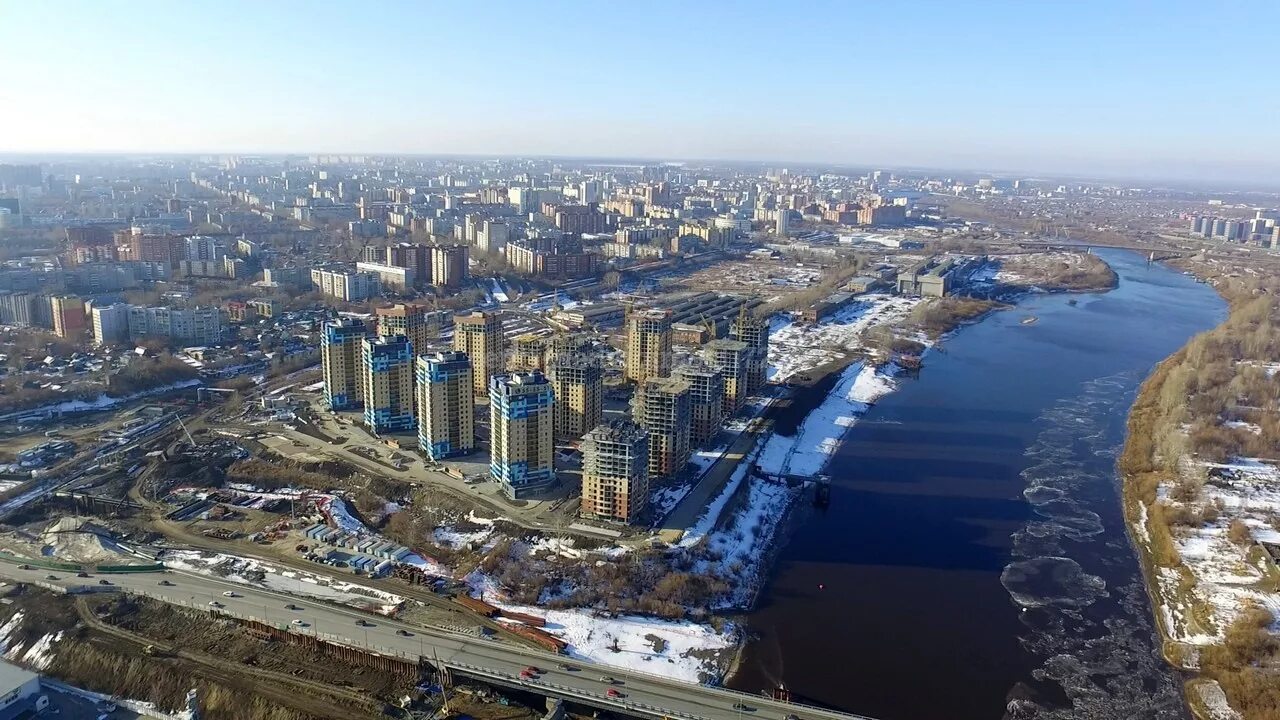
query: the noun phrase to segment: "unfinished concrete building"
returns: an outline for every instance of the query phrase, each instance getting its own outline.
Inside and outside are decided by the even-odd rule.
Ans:
[[[652,377],[647,379],[638,387],[633,403],[633,413],[636,421],[650,432],[650,447],[649,470],[650,477],[672,476],[680,472],[690,456],[691,402],[689,381],[679,378],[664,378]]]
[[[691,423],[690,428],[690,446],[698,446],[709,442],[716,436],[723,421],[725,397],[725,379],[720,370],[694,357],[690,362],[683,365],[676,369],[673,376],[686,381],[689,385]]]
[[[458,316],[455,320],[453,349],[467,354],[471,361],[473,372],[473,394],[479,397],[488,396],[490,379],[502,371],[504,338],[501,318],[495,313],[475,311],[466,315]]]
[[[758,394],[767,382],[768,372],[769,324],[766,319],[755,317],[744,311],[730,324],[729,338],[746,344],[750,350],[747,361],[746,386],[742,393],[744,398]]]
[[[600,357],[592,353],[578,352],[574,353],[560,353],[553,355],[547,373],[555,395],[555,435],[562,438],[580,438],[601,422],[603,411],[603,367]]]
[[[596,426],[585,435],[581,448],[583,455],[582,491],[580,514],[589,518],[613,520],[629,523],[635,523],[647,505],[649,486],[650,434],[645,428],[630,420],[622,419]]]
[[[712,340],[704,346],[703,357],[710,366],[718,370],[723,376],[723,393],[722,412],[725,417],[731,416],[741,409],[748,396],[751,349],[745,342],[727,339]]]
[[[542,337],[531,334],[525,334],[514,338],[512,354],[507,363],[507,370],[512,371],[545,370],[544,360],[546,348],[546,342]]]
[[[672,358],[672,338],[671,315],[669,311],[661,310],[640,310],[633,313],[628,320],[628,341],[625,362],[625,376],[628,381],[642,384],[649,378],[665,377],[670,374]]]
[[[556,334],[545,341],[544,360],[543,358],[544,367],[550,367],[555,357],[560,355],[584,353],[594,353],[591,337],[588,333],[574,332]]]

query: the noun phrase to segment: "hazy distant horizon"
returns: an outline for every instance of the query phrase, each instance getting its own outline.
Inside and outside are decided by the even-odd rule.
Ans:
[[[777,169],[788,168],[858,172],[875,170],[919,174],[952,174],[968,178],[985,177],[1046,182],[1100,183],[1115,185],[1133,183],[1174,189],[1269,194],[1280,193],[1280,178],[1251,180],[1237,176],[1224,169],[1221,175],[1205,174],[1181,177],[1162,175],[1139,176],[1134,174],[1077,172],[1039,168],[1016,168],[910,165],[900,163],[846,162],[787,159],[666,157],[617,154],[601,155],[559,155],[530,153],[438,152],[288,151],[102,151],[14,152],[0,149],[0,162],[20,162],[44,164],[113,158],[133,160],[144,159],[230,157],[277,159],[325,156],[451,160],[527,160],[552,162],[648,165],[656,164],[734,166]]]

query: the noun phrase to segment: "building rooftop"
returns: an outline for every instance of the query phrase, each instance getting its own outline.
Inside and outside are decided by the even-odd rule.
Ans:
[[[0,659],[0,698],[34,679],[39,678],[38,674]]]

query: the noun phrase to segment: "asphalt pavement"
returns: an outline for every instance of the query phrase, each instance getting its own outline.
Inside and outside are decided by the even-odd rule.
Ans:
[[[454,673],[637,716],[699,720],[785,720],[790,716],[804,720],[845,720],[860,717],[828,710],[779,702],[772,699],[589,663],[564,656],[500,643],[495,640],[419,627],[356,610],[192,573],[178,572],[95,575],[89,578],[35,567],[28,569],[2,562],[0,577],[81,591],[122,591],[149,596],[169,603],[261,622],[384,655],[417,661],[420,656],[442,664]],[[530,667],[537,671],[521,674]]]

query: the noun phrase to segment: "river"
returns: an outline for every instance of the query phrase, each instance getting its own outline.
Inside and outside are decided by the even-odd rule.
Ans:
[[[799,699],[887,720],[1033,718],[1185,718],[1180,679],[1162,662],[1138,563],[1124,527],[1115,460],[1124,438],[1125,420],[1139,385],[1156,363],[1225,316],[1225,305],[1211,288],[1129,252],[1101,252],[1120,277],[1117,289],[1095,294],[1027,296],[1013,309],[993,314],[947,339],[916,378],[906,378],[850,429],[827,469],[832,478],[831,504],[824,510],[802,507],[790,519],[769,585],[746,622],[752,635],[731,686],[752,692],[785,683]],[[798,402],[811,407],[829,383]],[[782,418],[778,431],[790,432],[797,418]]]

